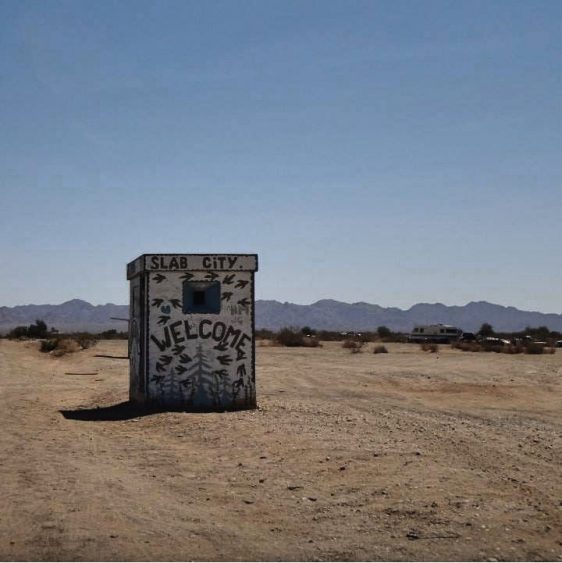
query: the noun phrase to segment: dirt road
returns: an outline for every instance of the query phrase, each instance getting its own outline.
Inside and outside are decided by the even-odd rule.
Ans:
[[[95,357],[95,354],[126,355],[126,342],[101,342],[95,348],[57,359],[37,352],[37,344],[1,341],[0,346],[0,560],[560,560],[562,556],[562,478],[561,474],[562,396],[562,355],[518,356],[467,353],[443,348],[438,355],[421,352],[416,345],[388,345],[390,354],[351,354],[335,342],[316,349],[257,348],[259,410],[219,414],[163,413],[141,416],[127,408],[127,361]]]

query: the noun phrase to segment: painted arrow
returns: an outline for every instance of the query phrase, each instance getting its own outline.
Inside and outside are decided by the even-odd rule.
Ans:
[[[205,278],[211,281],[213,281],[217,279],[219,275],[214,272],[210,272],[205,275]]]
[[[164,300],[162,299],[153,299],[152,302],[152,306],[159,307],[161,306]]]
[[[157,371],[160,372],[166,371],[163,365],[158,362],[157,362],[155,366]]]
[[[176,356],[177,355],[181,354],[184,351],[186,347],[181,345],[177,345],[172,348],[172,350]]]
[[[172,362],[173,358],[172,356],[164,355],[163,354],[160,358],[160,362],[165,366],[169,365]]]
[[[178,366],[175,368],[177,373],[180,374],[185,373],[187,370],[188,369],[182,366]]]
[[[225,351],[228,349],[228,346],[225,341],[223,341],[214,346],[214,349],[220,351],[224,352]]]
[[[245,280],[240,280],[236,283],[235,287],[238,288],[244,288],[247,284],[248,286],[249,281]]]
[[[248,298],[244,298],[238,301],[239,306],[240,305],[246,307],[250,305],[250,301]]]
[[[181,301],[178,299],[170,299],[170,302],[174,308],[179,309],[181,308]]]
[[[151,379],[151,381],[158,383],[159,383],[163,380],[165,376],[155,375],[153,375]]]
[[[191,378],[186,378],[188,379],[180,380],[179,383],[184,387],[188,387],[192,382]]]
[[[230,300],[232,297],[233,293],[231,292],[223,292],[222,297],[223,300],[230,301]]]
[[[215,374],[220,377],[226,377],[228,374],[227,370],[223,369],[219,370],[215,370]]]
[[[166,279],[166,276],[165,276],[161,274],[156,274],[153,279],[157,284],[159,284]]]
[[[237,373],[241,379],[245,376],[246,376],[246,369],[244,364],[240,364],[237,369]]]
[[[164,315],[160,315],[157,324],[160,325],[164,325],[170,320],[170,316]]]
[[[186,354],[181,354],[180,357],[179,361],[183,364],[188,363],[192,361],[192,358]]]
[[[181,276],[180,275],[180,279],[187,280],[193,279],[194,275],[190,273],[186,273]]]
[[[218,356],[217,359],[222,365],[229,365],[231,362],[232,364],[232,359],[230,356],[226,355],[220,355],[222,356]]]
[[[234,274],[229,274],[231,275],[226,275],[223,280],[223,282],[225,285],[229,285],[233,283],[234,279]]]
[[[247,357],[244,351],[240,349],[238,350],[237,351],[237,356],[236,361],[239,361],[247,358]]]

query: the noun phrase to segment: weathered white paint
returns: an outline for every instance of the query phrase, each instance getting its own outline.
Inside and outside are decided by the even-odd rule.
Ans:
[[[177,255],[155,254],[141,256],[129,264],[127,270],[131,285],[130,396],[132,401],[175,408],[190,408],[208,410],[256,407],[254,320],[254,273],[257,269],[257,255]],[[185,282],[210,282],[219,282],[221,291],[221,308],[218,314],[183,314],[183,286]],[[135,309],[136,295],[142,303],[142,307]],[[139,329],[133,329],[136,322]]]

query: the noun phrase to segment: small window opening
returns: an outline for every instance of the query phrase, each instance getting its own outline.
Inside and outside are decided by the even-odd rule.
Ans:
[[[220,282],[193,282],[185,281],[183,285],[183,312],[187,314],[216,314],[220,313],[221,307],[221,286]]]
[[[205,291],[198,290],[194,290],[196,291],[193,291],[193,305],[196,306],[201,306],[205,305]]]

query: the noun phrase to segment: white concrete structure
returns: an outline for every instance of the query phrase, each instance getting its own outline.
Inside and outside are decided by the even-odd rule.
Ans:
[[[127,265],[127,277],[130,282],[129,356],[130,360],[130,400],[148,406],[200,410],[215,410],[256,408],[255,355],[254,274],[257,270],[257,255],[221,254],[144,254]]]

